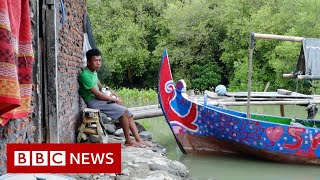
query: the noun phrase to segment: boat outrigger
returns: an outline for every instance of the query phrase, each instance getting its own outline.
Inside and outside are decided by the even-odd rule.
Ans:
[[[222,108],[204,103],[194,102],[186,93],[186,84],[183,80],[179,80],[175,85],[173,81],[167,52],[165,49],[162,59],[159,73],[158,94],[161,107],[167,122],[171,129],[182,152],[188,154],[218,154],[222,153],[239,154],[247,154],[270,160],[291,163],[316,164],[320,164],[320,133],[319,129],[313,126],[303,125],[295,123],[298,119],[259,114],[251,114],[249,108],[247,113]],[[317,120],[310,120],[315,124],[320,124]]]

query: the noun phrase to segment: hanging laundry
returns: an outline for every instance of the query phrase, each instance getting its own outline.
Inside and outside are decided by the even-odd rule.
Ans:
[[[0,0],[0,124],[4,126],[10,119],[22,118],[27,116],[30,112],[30,106],[32,91],[32,72],[33,54],[31,36],[31,27],[29,7],[29,0]]]

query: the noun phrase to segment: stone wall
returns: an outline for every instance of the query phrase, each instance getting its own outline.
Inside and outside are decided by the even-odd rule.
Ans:
[[[58,91],[59,95],[58,99],[59,105],[59,113],[58,111],[60,133],[59,138],[60,143],[66,142],[71,143],[76,141],[76,132],[81,120],[81,112],[85,106],[83,101],[80,97],[78,91],[79,88],[78,83],[78,75],[81,70],[83,38],[83,18],[86,11],[86,0],[64,0],[65,15],[64,20],[64,27],[62,24],[61,5],[60,8],[60,15],[58,20],[59,26],[58,41],[59,45],[58,52]]]

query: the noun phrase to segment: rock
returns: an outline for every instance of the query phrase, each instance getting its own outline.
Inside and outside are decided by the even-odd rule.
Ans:
[[[183,178],[176,176],[171,174],[166,171],[160,170],[156,170],[158,171],[153,171],[150,173],[148,175],[145,179],[150,180],[182,180]]]
[[[189,172],[187,168],[181,163],[177,161],[173,161],[169,159],[165,156],[165,148],[155,141],[153,140],[149,140],[153,147],[138,148],[140,147],[127,147],[122,145],[121,151],[122,155],[122,172],[119,174],[103,174],[105,173],[97,174],[76,174],[70,176],[76,179],[86,179],[111,180],[109,179],[118,180],[184,180],[189,178]],[[124,130],[120,129],[115,132],[115,135],[109,135],[109,143],[124,143],[124,137],[117,137],[116,134],[119,136],[123,135],[123,131]]]
[[[99,143],[99,139],[98,135],[96,135],[90,134],[89,137],[90,142],[97,143]],[[108,143],[108,137],[103,135],[102,138],[102,143]]]
[[[109,174],[107,175],[109,176],[113,179],[115,179],[116,176],[118,176],[114,173]]]
[[[98,175],[93,175],[93,179],[95,180],[100,179],[100,176]]]
[[[109,142],[108,139],[108,135],[104,135],[103,137],[102,135],[102,143],[107,144]]]
[[[116,176],[116,178],[114,179],[119,180],[131,180],[134,179],[128,176]]]
[[[116,126],[113,124],[104,124],[104,126],[108,134],[114,134],[116,131]]]
[[[101,112],[100,115],[101,120],[103,124],[113,124],[113,120],[105,114]]]
[[[132,168],[128,167],[126,168],[125,168],[121,171],[121,175],[130,176],[130,172],[132,171]]]
[[[123,169],[130,170],[129,174],[131,179],[187,179],[189,174],[188,169],[181,163],[177,161],[173,161],[169,159],[163,154],[163,150],[159,148],[157,152],[152,149],[159,144],[154,141],[150,141],[154,147],[139,148],[133,147],[126,147],[122,148],[122,153]]]
[[[153,163],[149,165],[150,169],[150,170],[154,171],[158,170],[162,170],[168,172],[173,175],[178,176],[183,178],[187,178],[189,174],[189,172],[185,165],[178,161],[174,161],[167,159],[164,164],[163,160],[154,161]]]
[[[166,155],[166,148],[165,148],[160,144],[156,143],[156,145],[152,147],[152,150],[155,152],[159,152],[164,155],[165,153]]]
[[[116,140],[118,140],[122,141],[123,140],[124,141],[125,140],[124,137],[120,137],[114,136],[112,137],[110,137]]]
[[[123,137],[124,135],[123,129],[121,128],[122,129],[118,129],[114,134],[114,135],[119,137]]]
[[[78,179],[80,178],[85,179],[91,179],[92,177],[92,175],[90,174],[77,174],[79,175],[74,175],[80,177],[75,179]]]
[[[95,143],[99,142],[99,140],[98,135],[96,135],[90,134],[89,137],[90,142],[94,142]]]
[[[175,171],[176,172],[177,172],[176,176],[177,175],[184,178],[188,176],[189,172],[189,171],[185,165],[178,161],[172,161],[169,165],[169,167],[170,169]]]
[[[146,131],[143,131],[139,133],[140,137],[145,140],[151,140],[152,138],[152,136],[150,132]]]
[[[129,167],[133,167],[131,169],[131,174],[135,174],[133,176],[137,178],[146,178],[146,175],[150,173],[150,171],[148,163],[144,162],[144,163],[133,164]]]
[[[137,122],[135,122],[136,126],[137,126],[138,130],[139,133],[147,130],[142,126],[142,125]]]
[[[155,163],[149,165],[150,169],[150,170],[154,171],[159,170],[166,170],[167,171],[169,167],[161,164]]]
[[[101,176],[97,179],[100,180],[111,180],[115,179],[107,175],[103,176]]]

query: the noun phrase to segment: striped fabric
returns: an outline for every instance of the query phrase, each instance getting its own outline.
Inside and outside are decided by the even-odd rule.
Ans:
[[[31,109],[30,106],[32,91],[32,70],[33,54],[31,38],[31,24],[29,12],[29,0],[0,0],[0,124],[4,126],[10,119],[22,118],[28,116]]]

